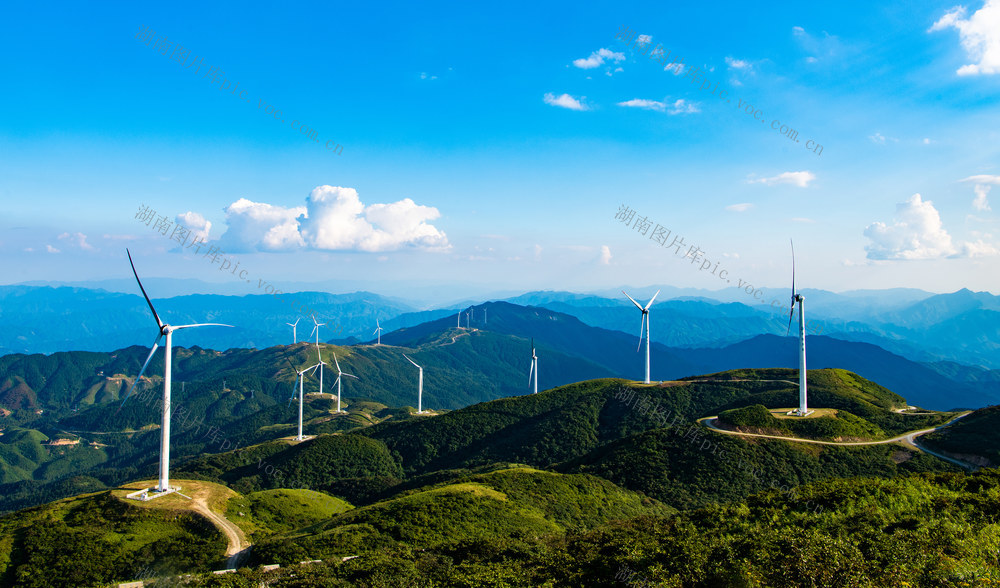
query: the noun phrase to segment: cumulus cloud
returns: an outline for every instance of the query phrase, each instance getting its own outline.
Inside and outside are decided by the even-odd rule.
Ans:
[[[209,235],[212,223],[196,212],[189,211],[182,214],[177,215],[175,219],[176,223],[188,228],[191,232],[191,238],[200,238],[205,241],[209,241]]]
[[[244,197],[225,208],[227,229],[220,239],[220,245],[226,252],[271,251],[290,251],[303,247],[304,243],[298,230],[297,217],[306,211],[305,207],[286,208],[265,203],[254,202]]]
[[[960,181],[974,183],[974,189],[975,197],[972,203],[974,209],[980,211],[992,211],[988,199],[988,194],[992,185],[1000,185],[1000,176],[986,175],[974,175]]]
[[[609,265],[611,260],[612,256],[610,249],[607,245],[602,245],[600,255],[600,263],[603,265]]]
[[[557,97],[551,93],[546,93],[543,99],[546,104],[579,111],[587,110],[589,109],[577,99],[565,93]]]
[[[1000,73],[1000,0],[986,0],[982,8],[977,11],[969,18],[964,18],[967,11],[965,6],[957,6],[951,9],[930,27],[928,33],[954,27],[959,33],[961,44],[968,58],[973,62],[960,67],[956,72],[959,76]]]
[[[46,251],[49,253],[60,253],[60,250],[48,244],[46,244]]]
[[[664,67],[664,71],[673,71],[674,76],[680,76],[683,72],[683,65],[679,62],[672,62]]]
[[[87,243],[87,236],[80,232],[72,233],[64,232],[57,237],[60,240],[66,241],[75,246],[83,250],[94,250],[94,247]],[[49,252],[59,252],[57,250]]]
[[[662,112],[666,110],[666,105],[664,102],[642,99],[634,99],[622,102],[619,102],[617,106],[637,108],[650,110],[654,110]]]
[[[588,58],[582,59],[577,59],[572,62],[575,67],[582,69],[592,69],[600,66],[605,63],[605,60],[611,60],[617,63],[626,59],[624,53],[614,52],[605,48],[602,48],[597,51],[592,53]]]
[[[770,177],[753,179],[751,178],[746,181],[749,183],[761,183],[766,185],[789,184],[804,188],[817,177],[811,172],[807,171],[798,171],[796,172],[784,172],[776,176]]]
[[[898,260],[931,259],[955,255],[959,250],[952,244],[952,238],[943,227],[939,214],[931,201],[923,201],[920,194],[915,194],[906,201],[897,204],[894,221],[890,224],[875,222],[866,227],[863,234],[872,242],[866,246],[867,258],[877,260]]]
[[[410,247],[432,250],[442,250],[450,247],[446,234],[426,222],[441,217],[438,209],[417,204],[410,198],[387,204],[378,203],[364,206],[355,189],[325,185],[312,190],[303,206],[289,208],[250,201],[244,197],[225,208],[228,228],[219,241],[221,246],[226,252],[265,251],[288,251],[306,248],[321,250],[344,250],[374,252],[390,251]]]
[[[745,212],[753,207],[753,203],[740,203],[731,205],[725,207],[725,210],[735,212]]]

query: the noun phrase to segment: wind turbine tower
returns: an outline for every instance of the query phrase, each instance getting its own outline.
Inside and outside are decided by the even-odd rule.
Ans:
[[[417,413],[421,415],[424,411],[422,409],[422,398],[423,376],[423,368],[414,362],[414,361],[404,354],[404,357],[412,364],[419,369],[418,382],[418,409]]]
[[[378,339],[376,345],[381,345],[380,340],[381,332],[384,330],[380,326],[379,320],[377,318],[377,329],[372,333],[377,335]]]
[[[637,351],[641,348],[642,342],[643,329],[645,329],[646,337],[645,379],[643,383],[650,384],[650,346],[649,323],[649,309],[651,305],[660,291],[659,289],[650,300],[645,307],[641,306],[630,296],[622,290],[623,294],[625,294],[642,313],[642,319],[640,331],[639,345]]]
[[[337,359],[335,352],[334,353],[335,365],[337,369],[338,375],[336,383],[337,385],[337,412],[339,413],[343,412],[341,409],[341,382],[342,376],[346,376],[358,379],[356,376],[342,372]]]
[[[123,403],[127,400],[149,364],[159,345],[160,340],[165,337],[164,349],[165,355],[163,405],[161,428],[161,437],[159,479],[155,494],[151,498],[178,490],[169,486],[169,449],[171,414],[172,343],[172,333],[182,329],[206,326],[219,326],[232,327],[232,325],[213,323],[205,323],[174,326],[164,323],[157,314],[137,275],[130,253],[127,248],[127,253],[133,273],[157,324],[159,332],[157,337],[154,341],[151,351],[133,383],[128,390]],[[147,491],[143,491],[144,496],[150,497]]]
[[[791,304],[788,327],[785,334],[789,334],[796,303],[798,304],[799,350],[799,408],[788,413],[790,415],[806,417],[813,412],[808,410],[807,395],[807,382],[806,349],[804,311],[804,297],[796,291],[795,286],[794,244],[792,242],[791,246],[792,256],[792,283]]]

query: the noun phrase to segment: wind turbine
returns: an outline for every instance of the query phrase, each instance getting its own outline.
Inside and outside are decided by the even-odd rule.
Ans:
[[[486,326],[488,322],[488,318],[487,311],[488,309],[484,307],[483,311],[484,313],[484,326]]]
[[[799,408],[788,413],[789,415],[806,416],[812,412],[808,410],[807,401],[807,383],[806,350],[804,319],[804,297],[796,291],[795,286],[794,244],[790,239],[792,256],[792,282],[791,303],[788,327],[786,331],[786,336],[790,331],[791,325],[796,303],[798,303],[799,317]]]
[[[302,441],[303,437],[302,433],[303,427],[303,410],[304,388],[304,376],[308,371],[313,370],[322,364],[315,364],[300,371],[295,369],[288,359],[290,367],[297,373],[299,384],[299,395],[298,418],[297,441]],[[293,393],[289,400],[289,406],[294,397],[294,386],[293,388]]]
[[[642,313],[642,320],[640,330],[639,347],[637,347],[637,351],[641,348],[642,340],[643,328],[645,328],[646,336],[646,350],[645,373],[645,378],[644,383],[650,384],[650,345],[649,322],[649,309],[651,305],[660,291],[659,289],[650,300],[645,307],[641,306],[630,296],[622,290],[623,294],[625,294]]]
[[[380,345],[380,335],[382,330],[384,330],[384,329],[380,327],[380,324],[378,318],[377,321],[377,328],[373,333],[373,334],[377,334],[378,338],[376,345]]]
[[[403,355],[408,361],[419,369],[418,386],[418,409],[417,413],[421,414],[425,411],[422,411],[422,398],[423,376],[423,368],[414,362],[414,361],[404,354]]]
[[[181,329],[205,326],[218,326],[233,327],[229,325],[214,323],[204,323],[175,326],[164,323],[157,314],[137,275],[130,253],[127,248],[127,253],[133,273],[157,324],[159,332],[150,352],[137,377],[128,390],[123,403],[127,400],[149,364],[159,345],[160,340],[165,337],[164,349],[165,353],[163,404],[161,431],[161,442],[159,480],[156,491],[161,494],[178,490],[169,486],[169,447],[171,411],[172,343],[172,333]]]
[[[314,323],[315,342],[317,350],[318,356],[319,358],[319,327],[327,325],[324,323],[317,323],[315,316],[313,314],[312,319]],[[320,391],[322,394],[323,386],[323,363],[320,357],[319,361],[320,379]]]
[[[532,337],[531,343],[532,347],[532,352],[531,367],[529,371],[529,386],[532,386],[533,381],[533,394],[537,394],[538,390],[537,379],[538,375],[537,362],[538,359],[536,353]],[[535,378],[532,380],[532,376]]]
[[[457,316],[457,328],[459,329],[461,328],[460,324],[461,312],[462,314],[461,310],[459,310]]]
[[[337,413],[343,412],[341,409],[341,380],[342,376],[346,376],[358,379],[360,379],[356,376],[342,372],[337,359],[335,352],[333,354],[338,375],[336,383],[337,385]]]
[[[300,317],[296,319],[295,323],[286,323],[287,325],[292,327],[293,329],[293,344],[297,343],[296,327],[301,317]]]

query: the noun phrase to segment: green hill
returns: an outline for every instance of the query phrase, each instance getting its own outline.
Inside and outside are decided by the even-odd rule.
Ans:
[[[190,513],[144,508],[128,504],[105,491],[60,501],[0,517],[0,585],[26,587],[91,586],[132,579],[144,573],[173,574],[211,570],[220,563],[220,557],[226,548],[225,538],[204,518]]]
[[[986,467],[997,467],[1000,463],[1000,405],[977,410],[964,417],[948,428],[922,436],[920,441],[931,449],[960,456],[961,458]]]
[[[262,563],[279,562],[290,563],[310,559],[351,556],[370,552],[381,547],[430,547],[474,541],[503,541],[510,537],[551,535],[590,530],[610,520],[631,518],[640,515],[668,516],[675,511],[658,502],[620,488],[602,479],[585,475],[565,475],[522,467],[501,470],[456,479],[449,482],[409,491],[387,500],[346,512],[329,520],[289,534],[285,538],[275,536],[255,546],[254,559]]]

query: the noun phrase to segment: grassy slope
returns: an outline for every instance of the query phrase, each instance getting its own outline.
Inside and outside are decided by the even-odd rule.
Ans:
[[[429,546],[475,540],[500,540],[510,537],[562,534],[569,530],[585,531],[610,520],[628,518],[643,514],[668,515],[676,511],[656,501],[617,487],[605,480],[586,475],[564,475],[527,468],[514,468],[461,478],[445,483],[403,493],[393,498],[347,512],[322,523],[267,540],[254,547],[255,559],[261,563],[300,561],[304,559],[350,556],[368,552],[379,547]]]
[[[145,508],[121,501],[108,491],[67,499],[0,517],[0,584],[8,586],[86,586],[114,581],[125,581],[138,576],[147,567],[163,574],[214,569],[226,547],[226,540],[212,525],[200,516],[184,511]]]

